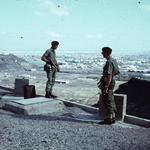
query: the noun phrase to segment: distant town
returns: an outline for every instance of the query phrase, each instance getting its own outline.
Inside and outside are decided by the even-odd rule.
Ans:
[[[66,73],[85,74],[96,74],[98,79],[102,72],[102,70],[106,60],[99,54],[93,53],[65,53],[67,54],[58,55],[57,58],[60,65],[61,71],[62,72]],[[113,56],[118,62],[120,70],[120,75],[116,76],[116,80],[121,81],[127,81],[133,77],[135,77],[139,79],[143,79],[150,80],[150,55],[126,55],[119,57]],[[16,55],[8,53],[0,53],[0,64],[1,72],[3,69],[3,75],[1,73],[2,77],[4,74],[7,76],[12,70],[14,74],[15,72],[16,71],[29,71],[33,72],[38,71],[42,71],[43,69],[44,62],[41,61],[41,54],[28,54]]]
[[[94,74],[101,74],[104,64],[106,60],[99,55],[100,54],[92,53],[66,53],[68,54],[59,55],[57,56],[61,69],[61,71],[65,72],[87,74],[87,73]],[[133,77],[137,77],[135,78],[150,80],[150,55],[145,55],[126,55],[119,57],[112,56],[116,59],[117,59],[120,69],[121,74],[118,76],[116,78],[121,81],[126,81]],[[20,57],[24,58],[27,61],[33,64],[35,64],[39,66],[39,68],[43,69],[43,63],[40,59],[41,56],[39,55],[24,55]]]

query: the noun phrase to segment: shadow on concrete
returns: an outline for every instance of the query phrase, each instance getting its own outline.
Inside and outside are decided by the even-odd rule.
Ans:
[[[14,92],[14,89],[1,86],[0,85],[0,89],[11,92]]]
[[[29,115],[14,114],[4,113],[0,112],[0,115],[11,116],[11,117],[20,119],[33,120],[49,121],[65,121],[69,122],[68,121],[72,122],[85,123],[96,123],[90,120],[89,121],[87,120],[81,120],[83,119],[78,120],[75,118],[73,118],[68,115],[69,116],[65,115],[68,113],[60,115],[57,116],[55,114],[54,116],[52,115],[33,115],[27,116]],[[5,112],[7,112],[6,110]]]
[[[14,89],[1,86],[0,87],[0,100],[1,98],[1,97],[7,94],[11,94],[14,93]]]
[[[36,97],[44,97],[46,96],[42,95],[36,94]]]

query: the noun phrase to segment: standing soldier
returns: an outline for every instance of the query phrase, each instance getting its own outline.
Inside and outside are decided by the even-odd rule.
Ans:
[[[46,84],[46,88],[45,90],[46,92],[45,97],[48,98],[56,98],[58,97],[52,94],[52,89],[54,85],[55,81],[56,73],[57,70],[59,73],[59,66],[56,59],[55,51],[57,48],[59,44],[60,43],[56,41],[52,41],[51,44],[51,48],[47,50],[46,51],[43,55],[41,59],[42,60],[47,63],[46,64],[44,67],[45,72],[46,70],[48,80]]]
[[[106,108],[107,111],[109,116],[105,119],[104,120],[103,122],[99,122],[99,124],[110,124],[115,123],[115,117],[116,107],[113,92],[114,86],[115,88],[115,83],[114,76],[120,73],[119,70],[118,65],[115,59],[114,59],[110,56],[112,51],[112,49],[108,47],[104,47],[103,49],[102,47],[102,53],[103,57],[107,60],[105,65],[103,69],[103,73],[101,79],[98,83],[98,87],[100,88],[102,92],[102,96],[101,98],[105,108]]]

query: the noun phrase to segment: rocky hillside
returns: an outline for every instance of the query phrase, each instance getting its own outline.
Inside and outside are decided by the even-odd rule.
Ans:
[[[1,73],[3,71],[30,71],[37,68],[36,67],[36,66],[29,63],[25,60],[16,56],[12,54],[8,54],[0,53],[0,69]]]
[[[115,91],[115,93],[122,94],[127,94],[127,114],[128,114],[144,118],[150,119],[150,81],[142,80],[134,78],[132,78],[126,83],[120,85],[118,90]]]

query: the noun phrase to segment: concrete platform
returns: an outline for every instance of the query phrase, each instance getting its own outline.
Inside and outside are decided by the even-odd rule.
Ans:
[[[22,98],[24,97],[19,97],[12,95],[5,95],[7,96],[3,96],[1,102],[2,100],[3,105],[2,108],[16,113],[27,115],[32,115],[43,114],[56,112],[61,111],[66,108],[62,101],[57,100],[53,99],[49,99],[42,97],[33,98],[27,99]]]
[[[57,112],[61,112],[68,108],[73,107],[75,107],[81,109],[87,113],[96,114],[94,115],[98,116],[98,108],[96,108],[89,106],[81,104],[75,102],[71,102],[66,100],[60,99],[50,99],[43,97],[39,97],[27,99],[24,99],[24,97],[13,95],[15,94],[9,94],[4,96],[3,96],[0,102],[1,102],[1,106],[3,109],[11,111],[17,113],[27,115],[34,115],[50,113]]]

